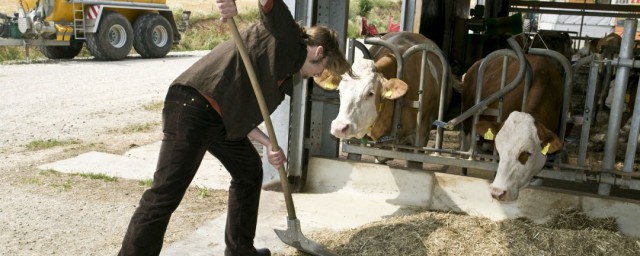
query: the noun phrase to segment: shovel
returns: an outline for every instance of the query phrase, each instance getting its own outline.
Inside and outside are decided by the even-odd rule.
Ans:
[[[316,242],[308,239],[302,234],[299,220],[297,219],[289,186],[284,167],[283,165],[278,168],[281,185],[285,200],[288,213],[287,224],[288,230],[281,230],[275,229],[274,231],[283,242],[301,251],[315,255],[328,256],[337,255]],[[260,87],[254,70],[250,60],[245,46],[241,38],[235,22],[233,18],[228,18],[227,22],[231,29],[232,36],[239,51],[247,71],[261,111],[268,133],[273,150],[278,152],[279,146],[273,128],[269,113]]]

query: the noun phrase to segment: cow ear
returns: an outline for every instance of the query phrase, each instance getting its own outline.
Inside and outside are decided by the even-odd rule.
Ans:
[[[544,155],[551,154],[556,152],[562,149],[563,145],[559,138],[555,133],[548,129],[542,123],[536,122],[536,127],[539,138],[541,142],[542,152],[540,152]]]
[[[382,97],[387,99],[394,100],[406,94],[408,87],[408,85],[403,81],[396,78],[394,78],[387,80],[383,78],[381,79],[382,85],[382,93],[381,91]]]
[[[485,121],[478,121],[476,125],[476,130],[477,134],[484,138],[486,140],[494,140],[496,135],[501,128],[502,127],[502,123],[493,122]]]
[[[313,78],[315,83],[323,89],[326,90],[336,90],[341,80],[341,77],[332,73],[326,69],[325,69],[320,76],[316,76]]]

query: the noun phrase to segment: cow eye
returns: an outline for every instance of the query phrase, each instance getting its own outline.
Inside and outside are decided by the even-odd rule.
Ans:
[[[521,151],[520,156],[519,154],[518,161],[523,165],[525,165],[528,160],[528,159],[531,155],[531,153],[526,151]]]
[[[368,98],[370,98],[374,96],[376,94],[372,91],[369,91],[366,96]]]

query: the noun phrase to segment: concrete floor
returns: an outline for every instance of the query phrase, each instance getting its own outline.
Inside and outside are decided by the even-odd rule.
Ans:
[[[489,195],[488,181],[484,179],[465,177],[437,172],[396,168],[378,164],[319,158],[310,158],[305,193],[293,193],[295,208],[304,235],[321,230],[340,230],[357,227],[390,216],[404,213],[405,207],[416,207],[435,210],[465,212],[470,215],[486,217],[495,220],[520,217],[527,217],[542,224],[557,209],[576,208],[593,217],[616,217],[622,232],[640,238],[640,203],[632,200],[617,200],[586,194],[534,187],[523,190],[517,202],[504,203],[493,200]],[[130,179],[151,179],[160,147],[159,142],[130,150],[122,156],[98,152],[89,152],[69,159],[38,166],[42,169],[52,169],[60,172],[75,173],[95,172]],[[283,252],[287,247],[276,235],[273,228],[287,230],[287,211],[282,193],[264,190],[262,194],[255,247],[268,247],[274,252]],[[209,222],[182,240],[165,246],[162,255],[222,255],[224,248],[224,232],[226,214]],[[227,189],[230,177],[221,164],[213,157],[207,155],[192,185],[217,189]]]

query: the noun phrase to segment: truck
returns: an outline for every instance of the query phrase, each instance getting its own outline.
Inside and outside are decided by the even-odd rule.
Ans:
[[[17,11],[11,15],[0,13],[0,46],[34,46],[50,59],[74,59],[86,44],[87,51],[96,59],[110,61],[123,59],[130,53],[132,48],[143,58],[160,58],[166,56],[171,49],[172,45],[179,43],[181,37],[172,12],[166,4],[166,0],[112,0],[108,1],[98,0],[17,0]]]

